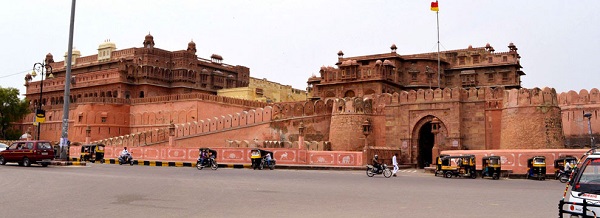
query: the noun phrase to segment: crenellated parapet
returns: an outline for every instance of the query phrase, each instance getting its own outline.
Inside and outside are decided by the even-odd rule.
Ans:
[[[596,104],[600,103],[600,91],[596,88],[594,88],[589,91],[585,89],[581,89],[578,94],[578,92],[571,90],[567,92],[560,93],[558,96],[558,103],[562,108],[562,106],[575,105]]]
[[[202,93],[192,93],[188,94],[179,94],[173,95],[161,96],[142,98],[131,99],[131,104],[148,104],[166,102],[180,101],[189,100],[197,100],[208,101],[216,103],[228,104],[239,105],[250,107],[265,107],[268,103],[247,100],[236,98],[226,97],[208,94]]]
[[[505,108],[519,107],[528,106],[558,106],[557,94],[554,88],[544,87],[546,88],[540,89],[541,88],[525,89],[526,88],[506,90],[506,95],[503,102]]]

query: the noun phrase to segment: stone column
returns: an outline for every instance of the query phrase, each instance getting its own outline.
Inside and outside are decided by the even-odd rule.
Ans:
[[[169,126],[169,146],[172,147],[174,146],[175,128],[175,125],[171,122],[171,124]]]
[[[432,160],[430,164],[430,166],[434,167],[436,165],[435,161],[436,159],[440,154],[440,150],[437,140],[438,142],[439,126],[440,122],[438,118],[433,118],[433,119],[431,122],[432,128],[432,132],[434,135],[434,145],[432,149]]]
[[[88,125],[86,128],[85,132],[86,132],[85,144],[90,144],[91,140],[91,127]]]
[[[299,145],[298,143],[298,149],[303,149],[304,143],[304,132],[305,128],[303,123],[301,120],[299,127],[298,126],[299,132],[298,141]]]

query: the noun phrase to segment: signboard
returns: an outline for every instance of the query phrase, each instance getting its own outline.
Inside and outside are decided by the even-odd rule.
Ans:
[[[41,109],[37,109],[36,112],[36,117],[35,122],[42,123],[46,122],[45,121],[45,111]]]

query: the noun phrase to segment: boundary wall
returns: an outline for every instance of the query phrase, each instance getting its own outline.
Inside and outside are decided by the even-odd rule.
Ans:
[[[363,152],[327,151],[309,151],[302,149],[273,148],[268,150],[273,152],[273,155],[278,164],[329,166],[363,166]],[[136,160],[176,161],[194,162],[198,159],[199,152],[198,148],[172,147],[128,147],[128,149]],[[251,163],[250,154],[252,148],[210,148],[216,150],[218,155],[216,159],[218,163]],[[105,146],[105,159],[118,158],[123,147],[119,147]],[[80,158],[81,146],[70,146],[70,158]]]

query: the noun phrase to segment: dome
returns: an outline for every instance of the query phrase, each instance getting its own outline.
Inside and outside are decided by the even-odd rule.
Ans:
[[[98,50],[109,48],[117,49],[116,48],[116,44],[112,42],[109,41],[111,40],[107,40],[105,41],[99,45]]]
[[[46,55],[45,62],[46,63],[54,63],[53,56],[51,53],[49,53]]]
[[[383,63],[383,65],[385,65],[394,66],[394,65],[391,61],[387,60],[386,59]]]
[[[217,54],[212,54],[211,57],[211,59],[222,60],[223,60],[223,57]]]
[[[145,36],[145,39],[148,40],[153,40],[153,36],[149,33],[149,34]]]
[[[81,56],[81,52],[75,48],[73,48],[72,51],[72,56],[75,57],[79,57]],[[64,56],[67,57],[68,55],[68,51],[66,51]]]
[[[375,63],[375,65],[381,65],[382,63],[382,61],[381,60],[377,60]]]
[[[196,46],[195,41],[194,43],[192,39],[188,44],[188,46],[194,46],[195,47]]]
[[[398,47],[394,44],[392,44],[390,48],[392,50],[396,50],[397,48]]]
[[[338,55],[339,56],[343,56],[344,54],[341,50],[337,53]]]

